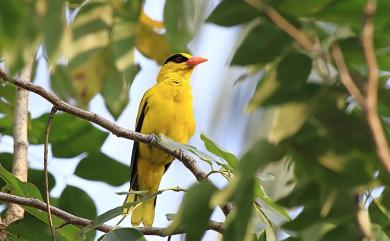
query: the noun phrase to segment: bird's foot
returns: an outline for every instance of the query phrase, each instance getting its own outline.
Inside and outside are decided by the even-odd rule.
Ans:
[[[150,143],[152,144],[156,144],[158,141],[158,135],[157,135],[154,133],[150,134],[151,137],[150,140],[151,138]]]

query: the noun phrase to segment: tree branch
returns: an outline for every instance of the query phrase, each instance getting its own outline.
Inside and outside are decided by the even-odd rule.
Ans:
[[[22,197],[2,192],[0,192],[0,200],[11,203],[27,206],[33,207],[43,211],[48,211],[46,203],[36,199]],[[52,206],[50,207],[52,214],[64,220],[67,224],[71,224],[85,227],[89,225],[92,221],[88,219],[82,218],[66,212],[58,208]],[[171,235],[179,234],[184,233],[179,230],[169,234],[167,232],[168,228],[146,227],[135,227],[135,229],[145,235],[153,235],[165,237]],[[221,233],[223,232],[224,228],[222,223],[210,220],[208,229]],[[114,227],[104,224],[97,227],[96,226],[96,230],[101,231],[106,233],[111,231]]]
[[[53,224],[50,205],[49,184],[48,175],[48,143],[52,120],[57,110],[54,106],[51,110],[48,120],[45,132],[44,154],[44,174],[45,194],[46,204],[48,215],[49,226],[52,238],[53,241],[56,241],[55,230],[53,226]]]
[[[118,125],[96,114],[73,106],[65,102],[53,93],[38,85],[28,82],[23,81],[21,78],[8,76],[7,72],[0,68],[0,78],[21,88],[23,88],[39,95],[51,103],[59,110],[96,124],[111,132],[116,136],[140,142],[152,145],[171,155],[182,162],[186,168],[190,170],[197,179],[199,181],[207,178],[207,174],[198,167],[196,160],[181,150],[171,148],[158,142],[158,137],[154,134],[145,134],[129,130]],[[229,204],[221,206],[221,208],[225,215],[228,215],[232,210],[232,206]]]
[[[28,106],[29,92],[23,88],[18,88],[16,94],[15,108],[13,115],[13,138],[14,144],[13,157],[12,172],[19,180],[23,181],[27,181],[28,169]],[[14,204],[10,204],[3,222],[4,225],[7,226],[11,223],[24,217],[24,209]],[[22,81],[28,83],[31,81],[32,66],[34,61],[35,55],[34,55],[24,68],[20,76]]]
[[[356,209],[355,216],[356,222],[359,229],[361,233],[364,238],[363,240],[368,241],[375,241],[375,239],[372,234],[371,228],[371,224],[369,215],[368,210],[363,207],[365,206],[361,203],[360,199],[360,195],[359,194],[354,196]]]
[[[245,0],[246,2],[255,8],[261,11],[264,11],[265,13],[273,22],[276,25],[284,31],[300,45],[306,50],[310,52],[316,52],[316,47],[312,40],[311,40],[301,31],[294,26],[289,22],[272,7],[270,6],[264,5],[261,1],[257,0]]]
[[[347,66],[344,59],[342,52],[338,44],[337,43],[333,43],[331,47],[331,54],[338,70],[339,74],[340,80],[347,90],[355,100],[358,104],[364,108],[365,99],[364,98],[361,92],[357,86],[352,79]]]
[[[376,10],[376,0],[367,0],[365,7],[365,19],[361,36],[361,40],[365,58],[368,68],[368,74],[366,104],[366,115],[369,127],[376,146],[376,151],[378,156],[385,168],[386,172],[390,175],[390,153],[389,148],[381,121],[377,111],[378,87],[378,67],[373,40],[374,30],[374,17]]]

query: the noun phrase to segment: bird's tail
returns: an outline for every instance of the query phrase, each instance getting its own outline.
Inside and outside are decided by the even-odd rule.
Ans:
[[[137,205],[131,207],[124,210],[124,213],[129,213],[131,210],[131,222],[133,226],[139,226],[142,222],[145,227],[149,227],[152,226],[154,220],[155,212],[155,204],[156,197],[154,197],[142,203],[136,204]],[[127,199],[126,197],[125,203],[129,203],[134,202],[142,198],[141,197],[140,195],[132,194],[128,194]],[[131,192],[134,189],[130,189]]]
[[[131,220],[133,226],[138,226],[142,222],[145,227],[149,227],[152,226],[154,220],[155,212],[155,198],[152,198],[142,203],[137,207],[133,210]]]

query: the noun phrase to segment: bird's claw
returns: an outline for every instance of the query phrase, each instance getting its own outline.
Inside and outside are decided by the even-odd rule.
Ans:
[[[154,144],[158,142],[158,137],[155,133],[151,133],[153,134],[150,134],[151,138],[151,144]]]

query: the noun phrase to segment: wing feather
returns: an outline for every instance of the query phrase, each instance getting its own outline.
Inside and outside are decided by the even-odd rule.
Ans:
[[[130,189],[137,190],[138,190],[137,175],[137,165],[139,153],[139,143],[135,141],[134,141],[131,159],[130,170]],[[136,126],[135,131],[137,132],[141,132],[143,122],[147,113],[148,98],[151,91],[147,91],[144,95],[142,99],[140,104],[139,109],[137,116]]]

